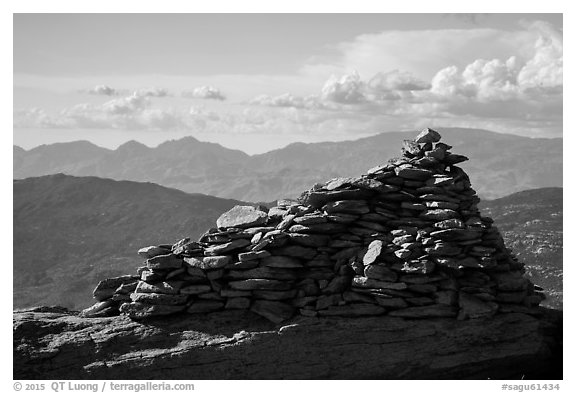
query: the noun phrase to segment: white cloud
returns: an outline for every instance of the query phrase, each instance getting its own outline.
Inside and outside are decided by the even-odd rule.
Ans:
[[[538,35],[533,43],[533,56],[524,60],[512,55],[505,60],[497,59],[478,59],[467,65],[461,70],[455,66],[448,67],[441,70],[434,76],[429,94],[423,94],[420,100],[430,100],[444,103],[443,108],[445,112],[460,115],[472,115],[485,118],[496,117],[538,118],[560,120],[562,115],[563,65],[562,35],[547,24],[538,23],[530,25],[530,29],[537,31]]]
[[[361,75],[374,75],[380,72],[388,72],[392,70],[401,70],[412,74],[421,79],[428,80],[439,70],[452,65],[461,68],[480,58],[507,58],[513,55],[523,59],[531,58],[533,54],[533,43],[539,34],[533,29],[524,28],[508,30],[484,28],[467,29],[409,30],[390,30],[372,34],[363,34],[350,41],[341,43],[336,46],[336,54],[304,66],[301,70],[307,74],[322,74],[326,77],[333,73],[343,73],[355,68]]]
[[[321,98],[326,101],[330,101],[343,104],[357,104],[367,101],[364,93],[366,89],[365,83],[360,78],[358,71],[353,71],[352,73],[343,75],[339,79],[337,76],[333,75],[326,81],[321,91]]]
[[[134,113],[142,110],[149,106],[150,102],[146,95],[142,95],[135,92],[133,95],[112,100],[105,103],[100,108],[105,112],[115,115],[133,114]]]
[[[558,86],[563,84],[563,39],[561,33],[553,28],[552,26],[543,22],[535,22],[528,26],[531,30],[538,31],[539,36],[534,46],[535,52],[534,56],[525,64],[518,74],[517,78],[520,85],[527,87],[551,87]]]
[[[169,96],[169,91],[163,88],[153,87],[149,87],[147,88],[142,88],[135,90],[133,94],[136,96],[147,97],[165,97]]]
[[[130,90],[122,89],[117,89],[112,87],[108,85],[97,85],[89,89],[83,89],[79,91],[85,93],[92,95],[111,96],[117,96],[126,94],[130,94]],[[144,88],[140,88],[133,90],[132,94],[145,97],[166,97],[170,95],[167,89],[156,87],[146,87]]]
[[[531,57],[508,56],[504,58],[476,59],[462,66],[453,65],[440,69],[428,83],[406,71],[396,70],[388,72],[379,72],[367,81],[361,78],[358,72],[338,77],[332,76],[323,87],[320,98],[338,104],[357,104],[353,107],[333,105],[324,108],[340,111],[344,110],[396,116],[407,115],[433,117],[459,116],[476,117],[480,119],[510,118],[523,119],[539,119],[558,123],[562,114],[562,82],[563,68],[562,35],[550,25],[543,23],[529,25],[530,34],[537,32],[533,37]]]
[[[115,89],[107,85],[97,85],[89,89],[84,90],[87,94],[96,95],[114,96],[119,94],[118,90]]]
[[[143,129],[160,130],[201,130],[212,133],[323,134],[347,133],[355,135],[412,128],[423,125],[483,127],[533,135],[540,126],[543,134],[561,133],[562,125],[563,64],[562,33],[546,23],[533,23],[520,30],[504,31],[489,29],[475,29],[471,31],[409,32],[389,32],[371,36],[362,36],[339,48],[349,50],[334,64],[321,69],[333,71],[333,76],[319,80],[307,89],[295,88],[288,84],[272,87],[273,77],[260,84],[251,79],[252,92],[267,91],[273,94],[257,96],[249,101],[232,105],[204,101],[202,105],[191,106],[182,97],[216,100],[223,100],[224,96],[217,88],[207,85],[186,92],[162,103],[152,98],[170,95],[165,89],[140,89],[130,96],[114,98],[103,104],[79,104],[52,114],[37,108],[14,112],[14,127]],[[407,58],[395,61],[409,66],[403,69],[394,63],[371,62],[381,53],[385,60],[395,52],[386,54],[386,48],[396,48],[396,55]],[[351,53],[356,53],[360,72],[345,73],[341,71]],[[278,94],[286,89],[286,85],[293,93]],[[392,36],[398,38],[399,42],[389,42]],[[428,33],[440,43],[425,37]],[[404,45],[400,55],[396,46]],[[189,86],[211,82],[193,82]],[[416,64],[416,59],[426,66]],[[174,92],[177,87],[169,85]],[[522,124],[527,127],[522,133]]]
[[[219,89],[212,86],[202,86],[196,88],[192,90],[182,91],[182,97],[189,98],[209,99],[220,100],[225,100],[226,98]]]
[[[412,74],[410,72],[397,70],[393,70],[388,72],[380,72],[373,76],[368,82],[368,87],[372,90],[377,92],[398,91],[412,91],[425,90],[430,88],[430,84],[416,77]]]
[[[47,113],[44,109],[35,107],[27,109],[18,109],[14,111],[13,118],[14,128],[67,128],[67,126],[63,123]]]
[[[35,108],[28,110],[23,110],[15,112],[14,128],[62,128],[71,129],[75,128],[96,129],[149,129],[153,130],[178,129],[186,128],[186,124],[182,120],[180,114],[170,109],[165,110],[161,109],[151,108],[151,102],[149,98],[135,93],[131,96],[114,99],[98,105],[85,103],[71,106],[62,110],[58,113],[50,114],[43,110]]]

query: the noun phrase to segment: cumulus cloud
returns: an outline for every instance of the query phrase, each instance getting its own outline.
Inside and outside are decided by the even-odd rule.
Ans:
[[[563,64],[562,35],[548,24],[537,23],[530,26],[540,34],[533,45],[533,56],[524,61],[515,56],[511,56],[505,60],[497,59],[486,60],[478,59],[467,65],[461,70],[455,66],[447,67],[439,71],[432,80],[430,92],[437,98],[453,101],[464,98],[475,101],[479,104],[486,104],[491,102],[518,101],[533,104],[533,100],[538,98],[534,93],[539,92],[540,105],[545,105],[547,101],[561,99],[563,80]]]
[[[28,109],[16,109],[13,114],[13,124],[14,128],[68,128],[62,121],[58,121],[58,118],[50,115],[42,108],[33,107]]]
[[[202,86],[196,88],[192,90],[182,91],[182,97],[189,98],[208,99],[221,100],[225,100],[226,98],[220,90],[212,86]]]
[[[109,96],[118,96],[128,94],[130,93],[130,90],[121,89],[117,89],[112,87],[108,85],[97,85],[91,88],[83,90],[80,90],[80,92],[85,93],[92,95]],[[167,89],[156,87],[144,87],[132,91],[132,94],[145,97],[166,97],[170,95]]]
[[[84,92],[91,95],[98,95],[111,96],[118,95],[119,91],[107,85],[97,85],[89,89],[84,90],[83,92]]]
[[[171,109],[162,109],[152,108],[150,98],[135,93],[130,96],[117,98],[98,105],[86,103],[79,104],[63,109],[57,113],[50,114],[43,110],[38,108],[16,111],[14,115],[14,128],[66,128],[71,129],[78,128],[111,129],[161,129],[179,129],[187,127],[180,113]]]
[[[344,75],[340,77],[333,75],[327,80],[322,88],[320,96],[324,100],[344,104],[358,104],[366,101],[366,98],[364,94],[366,87],[365,82],[362,81],[358,72],[354,70],[352,73]]]
[[[120,115],[131,114],[140,111],[149,106],[150,102],[145,95],[134,93],[133,95],[112,100],[105,103],[101,106],[102,111],[112,114]]]
[[[169,129],[190,129],[222,133],[318,133],[329,132],[368,133],[391,129],[404,129],[419,125],[463,125],[481,127],[489,125],[496,131],[519,130],[523,124],[530,130],[525,133],[533,135],[538,127],[548,133],[562,129],[563,60],[562,33],[548,24],[539,22],[524,26],[524,31],[506,32],[482,29],[467,33],[463,37],[475,37],[468,45],[463,56],[454,61],[454,52],[438,52],[431,65],[440,65],[426,77],[418,73],[418,66],[404,69],[393,64],[382,64],[373,72],[337,72],[328,79],[319,79],[311,95],[296,95],[289,93],[277,95],[261,95],[234,107],[209,110],[200,105],[188,107],[184,99],[177,108],[158,108],[154,105],[170,104],[152,98],[167,96],[168,92],[162,89],[139,89],[129,96],[114,98],[102,104],[81,104],[67,108],[58,113],[52,113],[36,108],[14,111],[14,127],[62,128]],[[223,100],[223,93],[211,86],[203,86],[183,93],[182,97]],[[376,36],[357,39],[371,49],[365,53],[371,56],[378,40]],[[494,46],[496,51],[487,56],[486,41]],[[423,33],[406,32],[417,39],[423,39]],[[485,42],[473,57],[474,45]],[[425,50],[416,57],[429,60]],[[458,37],[451,37],[447,43],[460,42]],[[388,41],[379,51],[383,51],[391,45]],[[434,33],[435,37],[442,38],[444,33]]]
[[[563,84],[563,39],[561,33],[553,28],[551,25],[543,22],[535,22],[528,26],[532,29],[539,32],[539,36],[534,46],[535,54],[524,66],[520,71],[517,78],[520,85],[527,87],[543,86],[548,87],[558,86]]]
[[[536,32],[528,57],[513,55],[504,58],[476,59],[461,67],[453,65],[442,68],[427,82],[406,71],[398,70],[376,73],[372,78],[365,80],[356,72],[338,77],[332,76],[325,84],[320,94],[321,99],[336,104],[356,104],[343,106],[333,105],[324,107],[324,109],[361,111],[398,116],[402,115],[425,116],[469,116],[481,118],[537,118],[557,121],[562,112],[562,84],[563,66],[562,35],[549,24],[540,22],[528,26],[531,32]]]
[[[388,72],[380,72],[373,76],[368,82],[368,87],[373,91],[412,91],[425,90],[430,88],[430,84],[416,77],[412,74],[410,72],[397,70],[393,70]]]
[[[169,91],[163,88],[153,87],[149,87],[147,88],[142,88],[135,90],[133,94],[136,96],[147,97],[165,97],[169,96]]]
[[[374,75],[379,72],[397,69],[407,72],[428,81],[438,70],[453,65],[461,68],[477,59],[508,58],[512,53],[527,58],[532,56],[534,41],[538,34],[534,29],[525,28],[517,29],[473,28],[468,29],[404,30],[389,30],[371,34],[362,34],[349,41],[336,45],[336,53],[326,58],[317,58],[316,62],[306,65],[301,69],[304,73],[317,75],[331,69],[331,73],[343,73],[355,68],[361,75]]]

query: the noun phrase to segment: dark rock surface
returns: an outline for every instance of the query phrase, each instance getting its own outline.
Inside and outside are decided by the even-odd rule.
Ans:
[[[244,310],[219,312],[205,315],[172,316],[137,322],[125,317],[84,319],[63,308],[43,308],[14,312],[14,358],[13,379],[331,379],[562,379],[561,329],[562,312],[540,308],[537,315],[514,313],[498,314],[492,318],[461,321],[451,318],[437,318],[412,320],[386,316],[372,316],[357,318],[326,317],[320,318],[297,317],[278,325]]]

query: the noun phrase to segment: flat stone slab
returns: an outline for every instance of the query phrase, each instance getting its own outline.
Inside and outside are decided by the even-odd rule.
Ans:
[[[291,289],[291,284],[287,282],[283,281],[276,280],[270,279],[245,279],[247,280],[235,281],[231,281],[227,284],[233,289],[242,290],[256,290],[260,289],[265,290],[287,290]]]
[[[143,257],[148,259],[156,256],[161,255],[170,254],[171,250],[169,249],[157,246],[147,246],[149,247],[144,247],[138,250],[138,254]]]
[[[244,228],[260,226],[264,225],[268,219],[268,214],[251,206],[245,206],[237,205],[230,210],[222,214],[217,220],[217,228]]]
[[[169,306],[185,304],[188,299],[188,295],[184,294],[184,295],[179,294],[177,295],[168,294],[148,293],[133,293],[129,296],[133,302],[137,302],[142,303],[156,305],[169,305]]]
[[[202,269],[202,270],[223,268],[233,261],[231,256],[209,256],[207,257],[196,257],[184,258],[184,263],[191,267]]]
[[[134,303],[125,303],[120,306],[120,312],[123,314],[128,316],[133,319],[141,319],[154,317],[159,316],[164,316],[181,312],[185,309],[185,305],[157,305],[132,302]]]
[[[416,167],[409,164],[403,164],[395,168],[396,175],[400,177],[405,179],[416,180],[426,180],[432,176],[432,172],[429,170]]]
[[[435,130],[428,128],[423,129],[414,140],[417,143],[435,143],[440,141],[441,139],[441,135]]]
[[[369,245],[367,250],[362,259],[363,264],[365,265],[369,265],[374,263],[380,255],[384,246],[383,241],[379,240],[373,240]]]
[[[327,203],[323,208],[326,212],[331,213],[338,213],[359,214],[363,214],[371,212],[365,200],[341,200]]]
[[[167,283],[169,282],[160,282],[152,284],[143,281],[139,281],[135,289],[135,293],[147,293],[170,294],[178,294],[181,286],[182,286],[183,282]]]
[[[240,239],[236,239],[224,244],[214,245],[209,247],[204,250],[204,254],[207,256],[218,256],[226,254],[231,252],[235,250],[242,249],[250,245],[252,243],[247,239],[242,238]]]
[[[407,288],[406,284],[402,282],[389,282],[381,281],[365,277],[359,276],[355,276],[352,282],[352,286],[360,288],[368,288],[383,289],[387,289],[402,290]]]
[[[123,276],[108,278],[103,280],[99,282],[93,292],[93,297],[99,301],[105,300],[113,296],[117,288],[124,284],[128,284],[137,282],[139,278],[138,276],[128,275]]]
[[[180,258],[172,254],[166,255],[160,255],[146,260],[146,264],[148,268],[161,270],[168,269],[177,269],[182,267],[183,262],[182,258]]]
[[[241,270],[237,270],[229,271],[226,276],[227,278],[232,280],[249,279],[263,279],[286,280],[295,280],[298,278],[298,274],[293,269],[287,268],[275,268],[264,266],[251,269]]]

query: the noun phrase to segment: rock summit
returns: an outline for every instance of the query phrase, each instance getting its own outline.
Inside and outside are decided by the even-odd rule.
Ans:
[[[451,152],[452,147],[442,142],[439,132],[426,128],[413,140],[404,141],[401,155],[354,178],[337,178],[315,185],[296,200],[279,200],[275,207],[236,206],[218,219],[215,227],[208,230],[197,240],[185,238],[176,243],[143,247],[137,252],[146,262],[135,274],[105,279],[98,284],[93,294],[98,303],[82,312],[83,317],[97,317],[124,314],[135,320],[181,313],[200,314],[224,310],[249,310],[277,324],[298,315],[306,317],[351,317],[384,315],[409,319],[442,317],[464,319],[491,318],[497,314],[515,312],[535,315],[544,294],[524,276],[524,267],[506,246],[492,219],[481,215],[477,207],[480,201],[465,171],[457,165],[469,159]]]

